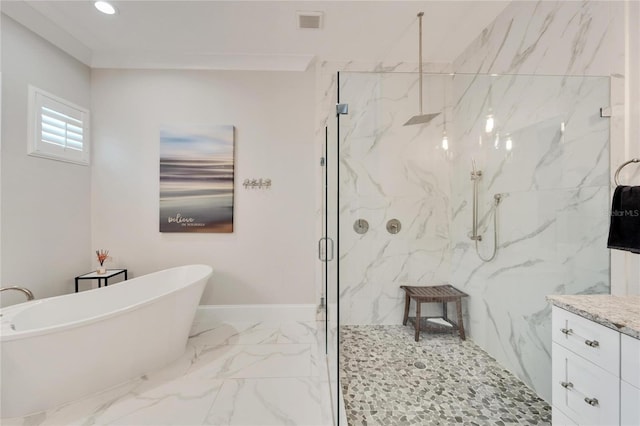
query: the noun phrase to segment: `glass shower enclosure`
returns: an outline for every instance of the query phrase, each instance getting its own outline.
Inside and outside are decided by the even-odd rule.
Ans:
[[[342,72],[338,73],[335,117],[327,121],[325,204],[325,250],[334,261],[324,263],[328,317],[328,349],[336,424],[339,420],[340,386],[340,326],[401,324],[405,298],[400,286],[450,284],[470,295],[464,302],[464,325],[471,339],[546,399],[550,400],[550,309],[544,297],[549,294],[609,293],[609,255],[606,246],[609,218],[609,121],[599,113],[611,103],[609,77],[587,77],[510,75],[423,74],[424,113],[439,114],[428,124],[403,126],[419,110],[417,73]],[[439,309],[426,306],[426,314],[439,315]]]

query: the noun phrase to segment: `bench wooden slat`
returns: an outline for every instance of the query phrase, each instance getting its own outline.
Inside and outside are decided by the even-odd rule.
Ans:
[[[466,339],[462,318],[461,299],[468,296],[467,294],[450,285],[428,286],[403,286],[401,288],[405,290],[405,308],[403,321],[403,325],[407,324],[410,299],[414,299],[416,303],[415,340],[419,341],[421,303],[443,303],[443,318],[448,321],[446,305],[447,302],[456,302],[456,311],[458,319],[458,323],[454,330],[457,330],[459,335],[462,340]]]

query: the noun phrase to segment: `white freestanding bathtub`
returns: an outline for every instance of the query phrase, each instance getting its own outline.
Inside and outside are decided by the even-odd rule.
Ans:
[[[212,267],[204,265],[190,265],[165,270],[135,278],[110,286],[82,292],[23,303],[0,310],[1,388],[0,418],[17,417],[45,410],[126,381],[168,364],[183,354],[196,309],[206,284],[212,273]]]

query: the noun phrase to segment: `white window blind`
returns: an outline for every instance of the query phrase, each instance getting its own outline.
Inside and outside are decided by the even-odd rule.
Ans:
[[[89,164],[89,111],[85,109],[30,85],[29,89],[30,111],[30,120],[29,155],[42,157],[81,164]]]

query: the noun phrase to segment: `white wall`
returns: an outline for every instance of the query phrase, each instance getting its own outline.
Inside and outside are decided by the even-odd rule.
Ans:
[[[0,279],[2,276],[2,246],[1,242],[2,236],[2,197],[1,172],[2,169],[1,164],[2,164],[1,157],[2,159],[1,150],[1,145],[0,148]],[[2,101],[1,103],[2,95],[2,56],[0,53],[0,141],[1,143],[2,125]],[[0,18],[0,51],[1,53],[2,39],[2,21]],[[2,10],[2,4],[0,1],[0,14]],[[1,286],[1,279],[0,284]]]
[[[615,105],[625,107],[614,110],[621,115],[624,110],[624,118],[618,121],[617,131],[625,138],[620,137],[612,146],[611,159],[611,171],[613,175],[619,165],[633,158],[640,158],[640,2],[628,0],[625,3],[625,74],[626,78],[615,87],[619,92],[624,93],[624,105]],[[640,296],[640,255],[618,250],[611,250],[611,292],[615,295],[635,294]],[[623,169],[620,175],[621,184],[632,185],[640,185],[640,165],[629,165]]]
[[[201,304],[291,303],[315,303],[314,264],[317,258],[314,230],[315,195],[314,178],[318,162],[314,148],[314,73],[274,72],[149,71],[94,70],[92,77],[93,150],[92,187],[92,243],[94,247],[108,249],[114,258],[109,266],[127,267],[134,276],[181,264],[202,263],[211,265],[215,271]],[[168,124],[230,124],[236,126],[234,232],[230,234],[164,234],[158,232],[159,180],[159,127]],[[246,178],[271,178],[274,184],[270,190],[246,190],[241,185]]]
[[[31,84],[84,107],[90,107],[90,69],[9,18],[2,14],[2,134],[1,159],[2,211],[1,216],[2,286],[18,285],[28,287],[40,298],[72,292],[74,276],[87,271],[91,264],[90,225],[90,167],[27,156],[27,86]],[[22,296],[3,293],[3,305],[24,300]]]

